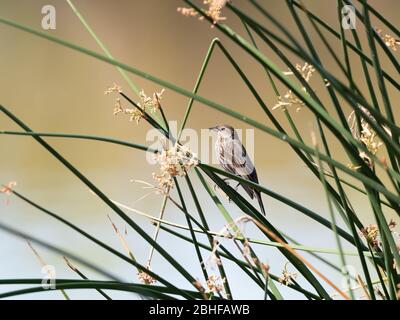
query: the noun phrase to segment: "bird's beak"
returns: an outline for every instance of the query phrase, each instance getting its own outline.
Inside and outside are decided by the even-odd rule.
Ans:
[[[217,129],[218,126],[213,126],[215,127],[210,127],[209,130],[213,131],[217,131],[218,127]]]

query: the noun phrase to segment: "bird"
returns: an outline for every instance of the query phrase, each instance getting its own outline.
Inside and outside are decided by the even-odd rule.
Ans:
[[[215,150],[217,158],[221,167],[226,171],[258,184],[259,183],[256,169],[245,148],[239,138],[236,131],[232,126],[224,124],[225,125],[217,125],[208,129],[217,133],[217,139],[215,145]],[[264,217],[266,214],[260,191],[242,183],[239,183],[250,197],[251,199],[256,198]]]

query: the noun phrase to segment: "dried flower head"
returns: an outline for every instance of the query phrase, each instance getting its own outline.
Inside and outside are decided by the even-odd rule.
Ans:
[[[121,114],[119,113],[125,114],[130,116],[130,121],[134,121],[139,125],[140,120],[145,118],[145,112],[149,109],[151,113],[154,113],[162,107],[160,103],[163,94],[165,90],[163,89],[159,92],[154,92],[152,97],[147,96],[142,89],[139,94],[140,100],[137,105],[138,107],[129,108],[127,107],[123,107],[120,98],[117,98],[114,107],[113,114],[116,115]],[[115,84],[106,90],[104,94],[118,93],[122,93],[121,87]]]
[[[306,82],[309,82],[315,70],[314,66],[308,63],[305,63],[302,67],[300,64],[296,64],[296,70],[300,72],[301,76],[303,77]]]
[[[377,123],[375,119],[371,114],[364,106],[358,105],[358,107],[364,116],[360,120],[361,128],[359,128],[355,111],[351,112],[347,120],[352,134],[354,138],[362,143],[366,146],[370,153],[376,155],[383,144],[378,138],[376,133],[365,119],[366,118],[375,123]],[[370,168],[374,167],[373,166],[373,161],[365,152],[360,150],[359,155]],[[390,137],[392,132],[386,127],[382,127]]]
[[[228,1],[229,0],[204,0],[204,5],[208,5],[208,9],[205,13],[212,19],[214,24],[218,23],[219,21],[226,20],[226,17],[221,16],[221,12],[224,7]]]
[[[123,113],[125,109],[125,108],[122,107],[121,100],[120,98],[117,98],[114,106],[113,115],[118,115],[116,114]]]
[[[142,271],[137,273],[139,280],[143,282],[144,284],[149,285],[147,284],[152,284],[157,282],[157,280],[156,280],[147,273],[144,271]]]
[[[125,109],[125,112],[130,115],[130,117],[129,121],[135,121],[137,125],[141,121],[139,120],[144,119],[145,115],[140,109],[136,108],[133,108],[129,109]]]
[[[362,234],[363,234],[367,241],[371,246],[373,248],[378,249],[380,245],[380,241],[378,239],[379,231],[377,225],[373,224],[371,224],[365,227],[366,228],[361,229]]]
[[[0,193],[5,193],[3,194],[9,195],[11,194],[13,189],[17,184],[18,183],[14,181],[10,181],[10,182],[6,184],[8,185],[3,185],[0,189]]]
[[[158,183],[160,188],[164,194],[169,194],[170,189],[174,186],[173,178],[179,176],[184,176],[188,170],[198,165],[198,161],[195,155],[191,152],[187,146],[183,146],[176,143],[174,146],[168,149],[164,148],[162,152],[155,154],[155,160],[160,164],[160,174],[153,173],[153,177]]]
[[[273,106],[272,110],[278,109],[285,110],[290,106],[295,107],[297,112],[304,106],[304,102],[300,99],[290,90],[283,96],[278,96],[278,103]],[[296,69],[307,83],[309,82],[312,76],[316,69],[310,64],[306,63],[304,65],[296,64]],[[283,73],[286,75],[293,75],[293,72],[289,71]],[[302,90],[307,93],[306,87],[302,87]]]
[[[206,293],[224,293],[224,285],[225,279],[220,279],[222,278],[218,275],[210,275],[207,280],[206,283],[207,286]]]
[[[8,206],[9,202],[9,198],[12,193],[13,189],[17,184],[17,182],[13,181],[11,181],[5,185],[1,186],[0,189],[0,193],[4,193],[6,196],[6,203]]]
[[[386,46],[390,48],[394,51],[397,51],[397,47],[400,46],[400,40],[396,39],[392,36],[388,34],[384,34],[382,30],[380,29],[376,29],[376,31],[377,33],[384,42]]]
[[[116,101],[113,112],[113,115],[117,115],[121,113],[124,114],[129,115],[129,121],[135,121],[137,125],[138,123],[139,125],[140,120],[144,118],[146,116],[145,115],[142,110],[141,110],[137,108],[127,108],[122,106],[120,98],[117,98]]]
[[[130,121],[134,121],[138,124],[141,119],[145,116],[143,112],[139,109],[135,107],[136,108],[129,108],[122,106],[122,103],[120,98],[116,98],[116,99],[113,111],[113,115],[117,115],[122,113],[130,116]],[[116,93],[122,93],[121,87],[118,85],[114,83],[114,85],[113,86],[108,88],[105,92],[106,96],[107,94]]]
[[[122,89],[118,84],[114,83],[112,87],[107,88],[104,93],[106,95],[113,93],[122,93]]]
[[[191,8],[182,7],[178,7],[177,10],[178,12],[187,17],[194,17],[198,15],[198,13],[195,9]]]
[[[151,110],[153,113],[161,109],[161,105],[160,102],[162,98],[163,92],[164,94],[165,89],[163,89],[159,92],[155,92],[153,93],[152,104],[152,108]]]
[[[361,229],[361,233],[365,238],[368,244],[370,244],[372,248],[376,249],[382,249],[382,240],[381,242],[378,226],[374,224],[371,224]],[[395,241],[397,249],[400,253],[400,236],[397,231],[396,233],[395,227],[396,229],[397,223],[392,219],[388,222],[388,226]],[[395,264],[393,268],[396,268]]]
[[[296,278],[297,277],[297,273],[291,272],[289,272],[287,268],[288,264],[289,263],[286,263],[282,271],[282,275],[279,279],[279,282],[286,286],[290,284],[293,284],[293,282]]]
[[[226,19],[227,18],[222,16],[222,10],[226,5],[229,0],[203,0],[203,4],[207,6],[207,7],[204,11],[206,15],[212,19],[213,23],[214,24],[215,24]],[[198,12],[195,9],[191,8],[180,7],[176,10],[183,15],[189,17],[193,17],[198,16]],[[204,20],[204,16],[201,16],[197,19],[201,20]]]
[[[379,150],[379,149],[383,144],[382,142],[376,139],[377,135],[372,129],[368,127],[364,127],[362,130],[360,140],[368,149],[371,153],[375,155]]]
[[[159,92],[154,92],[152,96],[152,97],[147,96],[143,89],[140,92],[140,102],[137,104],[146,112],[149,108],[152,113],[153,113],[160,109],[161,107],[160,101],[161,101],[163,93],[164,93],[165,89],[163,89]]]

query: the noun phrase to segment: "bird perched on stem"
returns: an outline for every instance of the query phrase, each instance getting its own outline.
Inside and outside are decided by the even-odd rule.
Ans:
[[[245,148],[241,142],[234,128],[228,125],[218,125],[208,129],[217,132],[217,140],[215,146],[216,155],[220,164],[225,171],[236,175],[253,182],[258,183],[258,178],[256,170]],[[251,198],[251,199],[256,198],[259,204],[261,211],[265,216],[265,211],[260,191],[256,190],[245,184],[239,183]]]

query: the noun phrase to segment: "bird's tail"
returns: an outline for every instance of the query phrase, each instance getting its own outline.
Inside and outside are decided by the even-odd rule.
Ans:
[[[261,193],[259,192],[255,192],[255,197],[256,197],[260,207],[261,211],[264,216],[266,216],[266,214],[262,199],[261,197]]]

